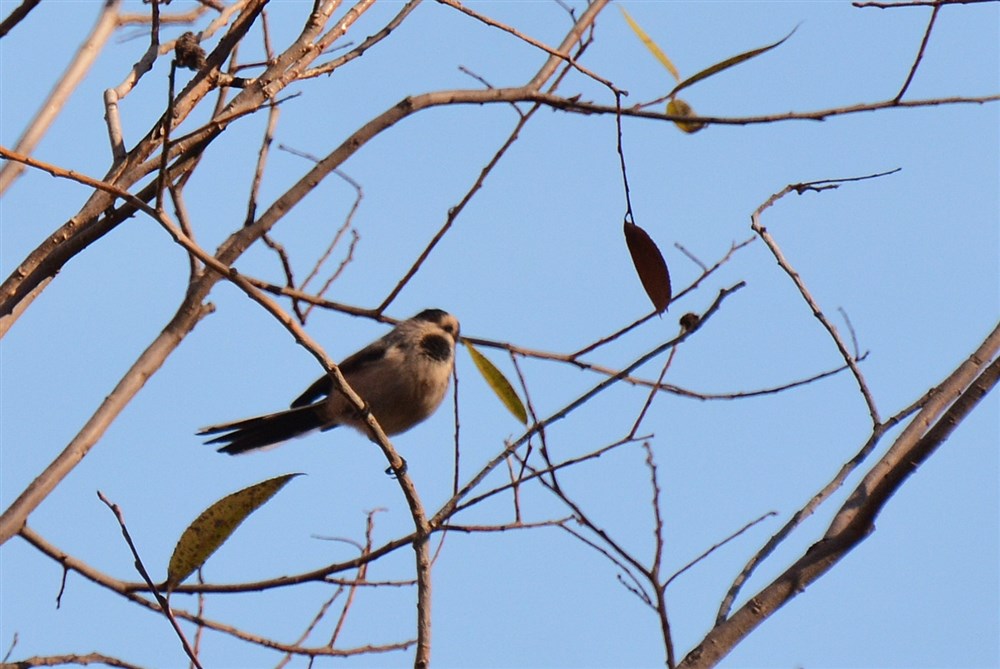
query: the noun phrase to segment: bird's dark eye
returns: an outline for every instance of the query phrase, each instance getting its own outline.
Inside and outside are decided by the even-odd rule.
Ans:
[[[422,353],[433,360],[444,362],[450,359],[452,353],[452,349],[450,340],[442,335],[434,334],[427,334],[421,338],[419,346]]]

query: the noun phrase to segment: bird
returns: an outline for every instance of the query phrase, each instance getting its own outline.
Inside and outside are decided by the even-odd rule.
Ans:
[[[448,388],[454,365],[456,344],[459,337],[459,323],[455,316],[440,309],[425,309],[411,318],[400,322],[389,333],[341,361],[339,368],[346,381],[363,400],[386,434],[390,436],[404,432],[431,416],[440,405]],[[272,446],[316,430],[326,431],[341,425],[351,426],[368,436],[366,418],[341,393],[334,391],[332,377],[324,374],[292,402],[289,409],[203,428],[198,431],[199,436],[218,435],[204,443],[219,446],[218,452],[236,455]]]

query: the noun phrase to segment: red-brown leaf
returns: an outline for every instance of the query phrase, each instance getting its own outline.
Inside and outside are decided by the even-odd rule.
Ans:
[[[672,293],[668,268],[658,248],[655,243],[645,230],[630,221],[626,220],[624,224],[624,234],[631,257],[643,287],[658,313],[663,313],[667,308],[671,299]]]

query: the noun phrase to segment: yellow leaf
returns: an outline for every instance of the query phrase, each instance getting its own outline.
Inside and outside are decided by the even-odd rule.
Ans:
[[[724,60],[700,71],[677,84],[673,90],[667,96],[672,97],[681,90],[697,82],[715,74],[745,61],[753,58],[779,46],[792,36],[797,29],[798,25],[790,33],[780,40],[772,44],[745,52]]]
[[[490,387],[507,408],[522,424],[526,424],[528,419],[526,409],[512,386],[503,374],[484,356],[467,341],[464,341],[475,365]]]
[[[168,565],[166,586],[169,592],[200,567],[227,539],[246,518],[275,494],[291,479],[302,474],[288,474],[261,482],[231,494],[214,503],[194,520],[183,533],[177,543]]]
[[[675,116],[696,116],[696,114],[689,104],[680,98],[672,99],[668,102],[666,109],[667,114]],[[678,128],[687,133],[693,133],[702,129],[705,125],[704,123],[696,122],[674,121]]]
[[[664,66],[672,75],[676,80],[680,80],[679,72],[672,62],[660,48],[627,12],[620,4],[619,7],[627,23],[646,47]]]

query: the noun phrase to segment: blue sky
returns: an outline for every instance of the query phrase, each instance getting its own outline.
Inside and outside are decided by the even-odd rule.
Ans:
[[[750,212],[789,183],[900,170],[897,174],[820,193],[785,196],[763,220],[827,313],[845,331],[838,307],[846,312],[868,359],[861,365],[884,417],[908,406],[959,364],[995,325],[1000,305],[1000,107],[995,103],[867,112],[825,120],[709,128],[690,136],[663,122],[626,119],[623,140],[635,219],[659,244],[679,288],[701,271],[675,244],[711,264],[751,234]],[[231,285],[219,284],[210,298],[217,308],[171,356],[88,456],[30,518],[30,525],[55,545],[118,578],[137,580],[117,525],[94,491],[119,503],[150,571],[162,575],[177,537],[203,508],[233,490],[285,472],[305,472],[245,524],[205,567],[209,581],[235,582],[293,573],[354,556],[352,547],[314,536],[362,538],[366,511],[377,508],[376,543],[406,532],[410,516],[378,450],[348,430],[316,435],[252,457],[224,458],[193,435],[198,427],[282,407],[320,372],[278,324]],[[991,667],[1000,665],[1000,406],[991,395],[888,504],[873,535],[829,573],[761,626],[723,662],[727,667]],[[463,333],[555,352],[573,352],[649,311],[620,234],[624,205],[613,118],[540,111],[387,314],[404,318],[428,306],[448,309],[462,320]],[[676,647],[681,655],[704,635],[729,584],[748,558],[862,446],[870,424],[852,378],[843,374],[778,396],[708,402],[661,394],[644,422],[659,467],[668,574],[768,510],[778,512],[685,574],[667,592]],[[137,216],[69,264],[6,336],[0,349],[0,502],[5,508],[72,437],[171,315],[184,292],[188,258],[152,221]],[[662,667],[657,618],[617,581],[615,566],[559,529],[448,536],[434,570],[434,663],[450,667]],[[891,98],[906,76],[926,26],[929,9],[858,9],[845,2],[634,2],[625,5],[686,76],[727,57],[797,32],[780,48],[690,88],[682,96],[699,112],[727,117],[807,111]],[[507,105],[438,108],[413,116],[375,138],[342,167],[363,189],[355,258],[328,296],[340,302],[372,307],[382,300],[510,132],[518,117]],[[676,355],[666,381],[704,394],[747,391],[794,381],[841,364],[835,348],[759,239],[663,316],[587,358],[618,367],[675,334],[679,315],[704,310],[722,287],[748,282]],[[444,6],[426,2],[383,44],[331,77],[292,86],[303,95],[284,104],[275,142],[323,156],[367,120],[412,93],[479,86],[458,65],[501,87],[525,82],[544,60],[538,51]],[[96,650],[149,666],[187,666],[166,621],[71,574],[57,611],[61,569],[18,538],[0,548],[0,648],[19,635],[13,657]],[[0,44],[0,143],[11,148],[98,13],[98,2],[44,2]],[[943,7],[907,99],[995,94],[1000,77],[997,3]],[[608,533],[643,558],[652,554],[649,475],[639,447],[627,447],[567,472],[560,481]],[[212,250],[241,223],[265,118],[243,119],[212,146],[186,193],[199,243]],[[34,155],[99,178],[110,163],[100,94],[120,81],[147,43],[114,38]],[[0,200],[0,268],[5,277],[45,236],[77,211],[87,194],[82,187],[29,171]],[[582,63],[628,91],[627,105],[662,96],[673,83],[612,7],[605,11]],[[306,588],[208,600],[209,616],[283,641],[297,638],[330,590]],[[463,480],[496,454],[519,430],[461,351],[458,362]],[[618,385],[548,431],[548,446],[558,459],[586,453],[623,436],[645,401],[645,391]],[[303,275],[352,205],[353,189],[331,176],[274,230]],[[451,398],[430,421],[395,439],[428,509],[451,493],[453,423]],[[412,634],[413,591],[381,589],[359,595],[340,642],[344,646],[398,641]],[[547,416],[601,379],[549,360],[521,361],[535,408]],[[473,2],[472,7],[548,43],[557,43],[571,23],[556,3]],[[332,313],[313,313],[307,329],[336,360],[385,332],[380,324]],[[763,587],[820,537],[857,475],[749,580],[744,597]],[[167,61],[163,58],[121,109],[129,147],[163,110]],[[211,634],[202,642],[206,667],[272,666],[278,655]],[[261,201],[268,204],[311,167],[303,158],[274,151],[262,184]],[[268,10],[276,46],[290,41],[312,3],[278,0]],[[521,500],[526,521],[567,516],[567,509],[541,489],[526,487]],[[458,518],[469,525],[511,521],[511,498],[500,496]],[[236,262],[240,271],[281,282],[274,254],[256,248]],[[413,556],[402,550],[371,569],[372,579],[408,578]],[[387,2],[369,11],[350,38],[356,41],[378,29],[400,6]],[[575,74],[559,90],[609,105],[607,90]],[[410,653],[350,659],[355,666],[407,666]],[[495,350],[482,349],[513,379],[511,361]],[[239,54],[244,62],[259,57],[256,37]],[[639,371],[655,378],[661,357]],[[0,0],[5,17],[17,3]]]

